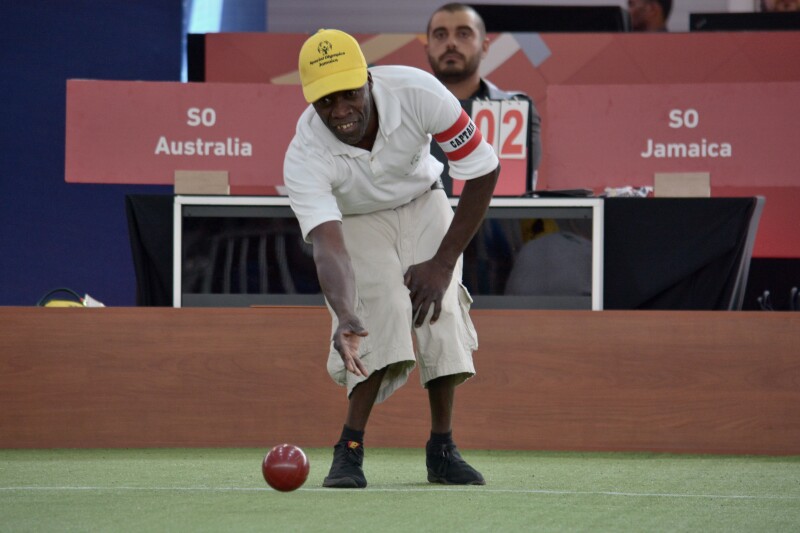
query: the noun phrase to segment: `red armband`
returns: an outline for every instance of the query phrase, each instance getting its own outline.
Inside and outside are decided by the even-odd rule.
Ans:
[[[457,161],[466,157],[475,150],[481,141],[482,137],[480,131],[476,126],[467,113],[462,109],[461,115],[452,126],[443,132],[433,135],[433,137],[442,149],[449,161]]]

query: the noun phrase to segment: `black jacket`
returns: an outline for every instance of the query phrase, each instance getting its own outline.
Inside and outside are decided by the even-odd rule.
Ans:
[[[500,89],[490,81],[482,78],[480,88],[468,100],[461,100],[462,107],[469,110],[471,106],[471,102],[476,99],[506,100],[513,99],[523,99],[529,102],[529,112],[528,123],[529,127],[528,164],[528,179],[526,185],[527,190],[535,190],[536,182],[536,171],[539,165],[542,150],[541,141],[541,117],[532,99],[527,95],[518,91],[506,91]],[[448,195],[452,193],[452,179],[449,175],[449,167],[443,152],[436,142],[432,140],[431,147],[431,153],[445,165],[442,175],[442,181]]]

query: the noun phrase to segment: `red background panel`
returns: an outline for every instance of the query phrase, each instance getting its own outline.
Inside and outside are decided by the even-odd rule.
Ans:
[[[548,127],[543,143],[547,148],[548,158],[541,171],[556,188],[652,185],[653,174],[657,172],[710,172],[713,185],[746,187],[756,185],[768,187],[785,187],[800,186],[800,151],[794,149],[800,116],[800,82],[779,83],[683,84],[552,86],[548,89]],[[731,145],[731,157],[643,157],[648,151],[648,142],[661,143],[701,144],[704,140],[710,143],[727,143]],[[683,127],[671,127],[671,112],[685,118]]]
[[[228,170],[232,193],[275,194],[277,186],[282,185],[283,156],[294,133],[294,124],[307,105],[296,87],[264,84],[144,82],[69,80],[67,87],[66,182],[94,183],[173,184],[175,170]],[[170,141],[216,141],[239,140],[240,149],[246,141],[252,145],[252,156],[182,155],[156,153],[161,136]],[[188,112],[190,108],[214,110],[215,122],[209,126],[190,126]]]

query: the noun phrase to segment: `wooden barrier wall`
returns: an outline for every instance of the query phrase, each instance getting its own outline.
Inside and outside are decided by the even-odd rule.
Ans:
[[[800,313],[735,312],[539,311],[476,310],[472,313],[481,341],[476,357],[478,375],[457,390],[454,434],[461,448],[576,450],[644,450],[662,452],[746,454],[800,454]],[[323,308],[182,309],[156,308],[57,309],[0,307],[0,448],[103,447],[267,447],[285,441],[309,447],[332,445],[339,433],[346,409],[345,391],[332,383],[324,370],[330,318]],[[429,428],[428,401],[415,370],[408,385],[375,409],[367,434],[368,446],[423,447]]]

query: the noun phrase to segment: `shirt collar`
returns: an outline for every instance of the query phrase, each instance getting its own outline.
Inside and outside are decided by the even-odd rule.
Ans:
[[[488,82],[482,78],[480,80],[478,89],[471,95],[469,99],[489,98],[490,94],[490,88]]]

